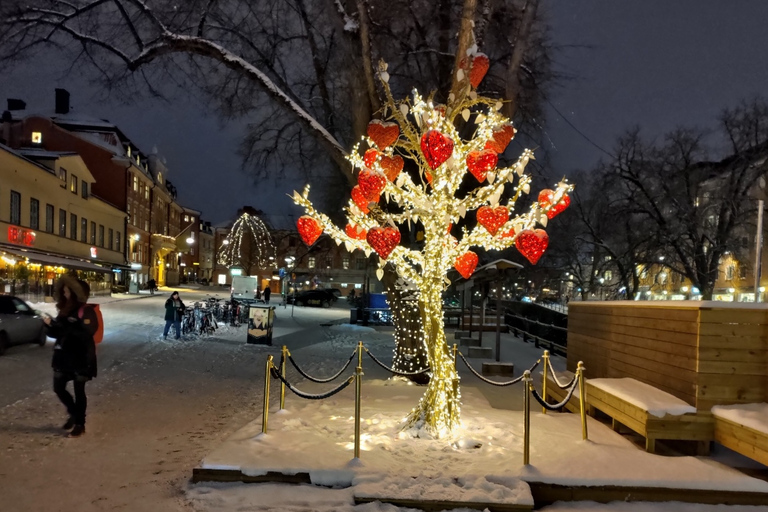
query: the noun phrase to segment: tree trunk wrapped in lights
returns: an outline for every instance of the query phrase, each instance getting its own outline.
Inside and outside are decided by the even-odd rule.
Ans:
[[[336,227],[327,216],[315,210],[309,198],[309,185],[302,193],[294,192],[293,200],[307,212],[299,221],[299,233],[309,246],[324,232],[351,251],[376,252],[379,256],[378,278],[382,279],[386,264],[393,264],[400,277],[418,288],[418,302],[431,377],[424,396],[408,416],[405,428],[424,428],[435,438],[449,434],[460,422],[458,376],[444,334],[442,293],[449,283],[447,272],[454,266],[466,279],[471,276],[478,262],[473,246],[499,251],[513,245],[534,265],[547,247],[548,239],[543,229],[536,229],[568,206],[571,186],[563,180],[552,190],[543,190],[525,214],[509,217],[516,201],[530,190],[530,177],[523,172],[533,153],[528,149],[510,166],[497,169],[498,155],[504,152],[515,131],[509,120],[499,113],[503,103],[495,99],[479,97],[473,90],[455,101],[451,109],[424,99],[415,90],[412,98],[396,102],[389,91],[386,65],[380,65],[379,74],[387,99],[384,111],[388,118],[370,122],[365,142],[367,149],[358,144],[348,159],[358,171],[358,182],[345,209],[349,223],[343,230]],[[423,225],[424,249],[416,250],[400,246],[400,226],[408,227],[416,223]],[[453,225],[476,209],[477,226],[463,227],[459,240],[450,234]],[[464,179],[479,186],[462,197],[456,195]],[[481,76],[469,69],[469,78],[472,88],[476,87]],[[462,124],[462,133],[473,133],[467,141],[461,138],[456,124]],[[405,158],[414,168],[404,168]]]

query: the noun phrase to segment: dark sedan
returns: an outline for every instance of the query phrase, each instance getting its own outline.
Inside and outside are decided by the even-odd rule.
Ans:
[[[295,295],[289,296],[289,304],[291,302],[297,306],[314,306],[328,308],[336,301],[336,296],[332,293],[325,290],[318,289],[314,290],[308,290],[299,292]]]
[[[42,317],[24,301],[16,297],[8,295],[0,295],[0,354],[3,354],[9,346],[27,343],[34,343],[44,346],[46,342],[46,334]]]

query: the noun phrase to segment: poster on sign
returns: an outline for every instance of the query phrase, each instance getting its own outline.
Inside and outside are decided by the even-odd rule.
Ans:
[[[274,306],[262,306],[254,304],[249,304],[247,343],[252,344],[259,344],[272,345],[272,339],[275,310]]]

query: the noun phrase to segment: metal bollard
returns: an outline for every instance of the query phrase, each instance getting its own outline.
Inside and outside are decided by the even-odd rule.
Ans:
[[[457,364],[458,346],[458,344],[454,343],[453,346],[453,358],[454,366],[456,369]]]
[[[542,393],[542,397],[546,402],[547,396],[547,379],[549,366],[549,362],[550,354],[548,350],[545,350],[543,356],[543,380]],[[543,406],[542,409],[543,414],[547,414],[547,409]]]
[[[577,374],[580,397],[580,412],[582,424],[583,441],[588,439],[588,434],[586,412],[586,392],[584,382],[584,372],[585,368],[582,361],[579,361],[577,367]]]
[[[273,364],[273,356],[269,355],[267,360],[265,372],[264,399],[263,410],[262,429],[262,433],[267,433],[268,415],[269,406],[270,384],[270,371],[274,365]]]
[[[290,353],[285,345],[282,346],[281,368],[280,369],[281,375],[284,379],[286,376],[286,360],[290,355]],[[285,405],[285,385],[283,381],[281,381],[280,400],[280,410],[283,410]]]
[[[354,451],[354,458],[360,458],[360,433],[361,411],[361,389],[363,372],[362,371],[362,351],[364,350],[362,341],[360,341],[358,345],[358,366],[356,367],[355,384],[355,428]]]
[[[526,370],[523,375],[524,389],[524,451],[523,455],[524,461],[524,465],[529,465],[530,429],[530,388],[532,379],[530,375],[530,371]]]

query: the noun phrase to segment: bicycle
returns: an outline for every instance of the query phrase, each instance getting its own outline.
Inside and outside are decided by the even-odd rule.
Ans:
[[[194,308],[190,307],[185,308],[184,316],[182,319],[181,326],[182,334],[186,335],[191,333],[195,331],[195,313]]]

